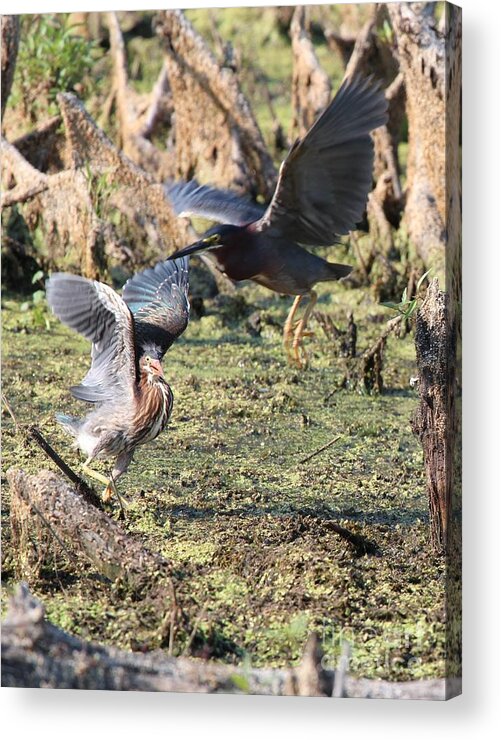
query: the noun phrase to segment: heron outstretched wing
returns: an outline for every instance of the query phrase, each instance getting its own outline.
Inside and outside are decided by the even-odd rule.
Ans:
[[[168,260],[158,263],[155,267],[147,269],[131,278],[125,285],[123,291],[123,298],[132,312],[134,319],[136,338],[139,354],[151,347],[155,348],[160,359],[172,344],[185,330],[189,319],[188,282],[188,257],[170,261]]]
[[[166,193],[177,216],[198,216],[222,223],[238,226],[242,226],[261,218],[265,211],[265,207],[240,197],[231,191],[200,185],[194,180],[187,182],[174,182],[165,184]]]
[[[369,79],[356,77],[344,81],[333,100],[302,139],[295,141],[281,166],[276,191],[265,214],[256,227],[258,231],[274,232],[305,245],[329,246],[336,241],[336,235],[348,234],[362,218],[371,185],[374,153],[370,132],[387,121],[387,104],[384,93]]]
[[[94,403],[108,401],[132,392],[138,376],[138,366],[135,346],[133,317],[125,301],[113,289],[102,283],[71,274],[56,273],[51,276],[46,285],[47,300],[54,314],[65,324],[92,342],[92,364],[90,370],[80,384],[69,389],[76,398]]]

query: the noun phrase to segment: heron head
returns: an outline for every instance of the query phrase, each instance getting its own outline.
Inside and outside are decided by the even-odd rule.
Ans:
[[[213,250],[226,246],[231,246],[235,237],[244,231],[245,227],[236,226],[227,224],[215,226],[205,232],[200,240],[172,254],[168,259],[180,258],[189,255],[199,252]]]
[[[151,382],[154,378],[159,377],[163,377],[163,370],[160,361],[156,358],[150,354],[146,354],[141,357],[140,362],[140,369],[142,373],[146,373],[147,379]]]

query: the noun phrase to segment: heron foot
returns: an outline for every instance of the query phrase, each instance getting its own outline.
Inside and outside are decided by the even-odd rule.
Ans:
[[[112,498],[114,493],[116,493],[116,488],[112,487],[111,481],[109,481],[104,490],[102,495],[102,499],[104,503],[109,503]]]
[[[120,505],[121,513],[121,518],[125,519],[125,507],[129,504],[119,493],[117,489],[116,484],[112,477],[107,477],[89,467],[89,459],[82,466],[82,470],[90,477],[106,485],[102,495],[102,499],[104,503],[109,503],[115,494]]]
[[[116,496],[120,507],[120,519],[124,520],[126,519],[125,510],[129,503],[118,491],[116,484],[112,476],[111,476],[102,495],[103,503],[109,503],[113,496]]]

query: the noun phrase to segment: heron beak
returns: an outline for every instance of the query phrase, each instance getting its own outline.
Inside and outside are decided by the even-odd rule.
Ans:
[[[167,258],[169,260],[176,259],[184,257],[195,253],[212,249],[217,248],[218,245],[211,244],[203,240],[200,240],[182,249],[175,252]]]
[[[155,375],[163,377],[163,370],[160,361],[153,358],[150,362],[150,366],[153,372],[153,375]]]

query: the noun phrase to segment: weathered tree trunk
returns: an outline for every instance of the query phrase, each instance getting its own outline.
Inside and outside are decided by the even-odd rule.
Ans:
[[[21,202],[27,202],[23,214],[29,226],[34,227],[40,220],[45,232],[52,267],[79,271],[91,278],[97,278],[101,274],[109,256],[122,260],[121,248],[112,225],[106,221],[110,208],[118,209],[128,220],[130,231],[137,234],[133,257],[134,264],[149,263],[164,258],[174,249],[186,244],[193,235],[185,219],[176,218],[162,184],[154,181],[153,177],[134,164],[118,150],[88,114],[79,100],[71,93],[57,95],[66,132],[68,169],[49,175],[41,172],[27,162],[15,147],[2,140],[4,190],[2,194],[2,208]]]
[[[309,638],[301,664],[293,668],[273,669],[242,668],[206,661],[169,657],[159,650],[149,654],[129,653],[110,647],[97,645],[69,635],[46,621],[43,605],[30,594],[25,584],[21,585],[11,601],[7,616],[2,625],[2,687],[31,687],[111,690],[162,691],[217,693],[237,693],[282,696],[340,696],[349,697],[442,700],[460,693],[460,683],[449,684],[443,679],[397,683],[383,681],[351,678],[342,671],[322,668],[323,655],[318,639],[313,635]]]
[[[450,527],[452,495],[454,479],[454,449],[457,430],[455,398],[456,374],[456,328],[450,310],[450,296],[439,289],[438,279],[433,279],[416,319],[416,354],[419,377],[420,404],[412,421],[413,430],[420,440],[423,448],[429,505],[432,543],[437,548],[445,548]]]
[[[176,154],[176,174],[183,179],[197,178],[224,187],[231,187],[243,193],[260,194],[267,200],[271,197],[276,181],[276,171],[250,107],[240,88],[237,73],[228,67],[220,66],[202,39],[195,31],[180,10],[170,10],[159,13],[156,24],[157,33],[164,42],[167,66],[175,114],[174,130]]]
[[[406,86],[406,107],[409,126],[409,144],[407,172],[406,204],[403,220],[411,242],[424,263],[440,278],[441,285],[445,288],[446,247],[456,250],[456,246],[447,241],[447,228],[450,218],[455,219],[455,215],[447,212],[459,210],[459,195],[456,188],[459,178],[459,108],[461,77],[460,70],[461,9],[449,4],[445,5],[443,26],[435,19],[436,3],[409,3],[390,3],[387,7],[396,38],[401,70]]]
[[[436,6],[432,3],[400,3],[387,6],[394,30],[407,93],[406,100],[409,130],[407,193],[404,220],[411,243],[437,280],[430,287],[426,299],[417,316],[416,347],[420,385],[421,404],[414,420],[414,428],[423,445],[430,508],[432,541],[436,547],[447,547],[452,512],[453,494],[460,484],[454,481],[459,453],[456,423],[460,372],[457,353],[460,325],[461,261],[460,116],[462,10],[446,2],[442,21],[435,19]],[[439,283],[446,292],[439,291]]]
[[[307,17],[308,9],[303,6],[297,6],[292,19],[290,30],[292,42],[293,64],[292,87],[292,100],[293,120],[291,130],[291,140],[304,135],[313,124],[319,115],[329,103],[331,95],[331,84],[328,76],[320,65],[307,29]]]
[[[0,20],[1,24],[1,116],[2,120],[8,98],[11,90],[14,74],[19,43],[20,17],[11,15],[2,15]]]

